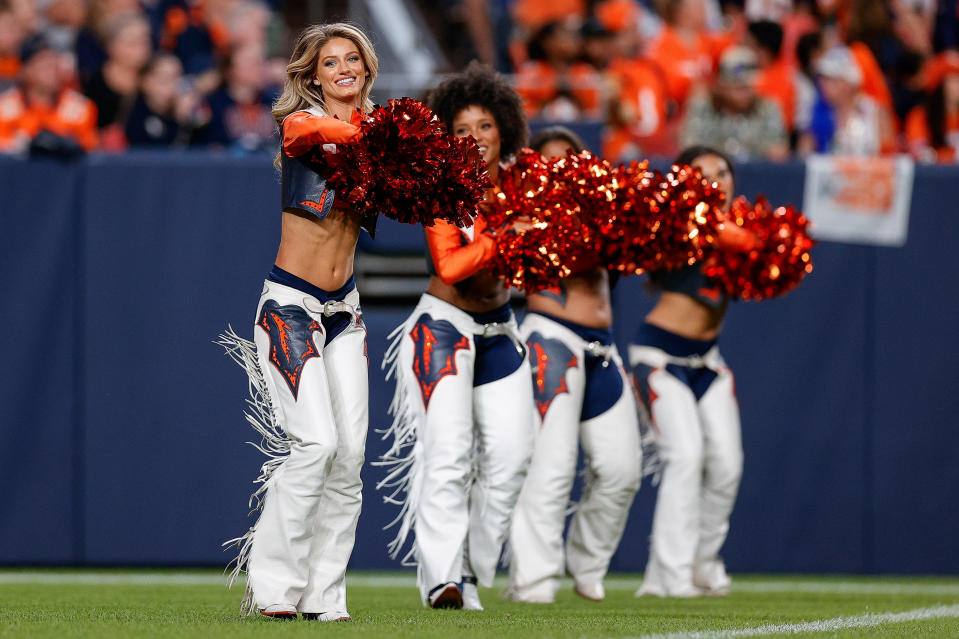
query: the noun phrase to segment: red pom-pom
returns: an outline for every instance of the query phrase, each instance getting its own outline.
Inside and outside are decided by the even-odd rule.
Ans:
[[[732,296],[748,300],[760,300],[782,295],[796,287],[813,268],[810,252],[815,243],[808,234],[808,219],[791,207],[781,207],[774,210],[765,198],[760,196],[754,205],[743,197],[735,199],[728,215],[728,223],[733,223],[755,236],[756,246],[749,251],[721,250],[717,248],[710,250],[704,266],[704,273],[718,283]]]
[[[551,166],[539,153],[528,149],[523,149],[517,154],[514,164],[500,173],[500,183],[496,190],[495,197],[481,205],[481,210],[497,243],[498,252],[489,265],[489,269],[515,287],[529,292],[555,286],[561,277],[568,275],[560,255],[555,251],[554,230],[551,226],[555,213],[554,209],[556,182],[550,178]]]
[[[438,218],[457,224],[470,224],[486,189],[492,186],[486,168],[475,142],[470,138],[457,139],[451,136],[426,105],[410,98],[389,101],[388,105],[374,110],[361,125],[362,137],[357,143],[339,146],[337,153],[323,155],[327,179],[357,215],[379,213],[403,223],[431,225]]]
[[[608,224],[603,227],[603,259],[611,269],[626,273],[638,273],[649,270],[674,269],[693,263],[703,258],[703,249],[714,242],[719,221],[717,211],[724,201],[722,192],[703,179],[699,171],[687,166],[674,166],[671,172],[664,176],[648,169],[648,164],[644,162],[619,167],[616,172],[617,184],[617,195],[613,202],[613,212]]]

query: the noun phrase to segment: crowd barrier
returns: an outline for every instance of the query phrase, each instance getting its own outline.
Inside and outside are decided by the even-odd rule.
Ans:
[[[167,153],[89,157],[76,164],[0,158],[0,282],[3,292],[0,340],[0,565],[223,565],[233,556],[219,545],[249,528],[248,498],[262,458],[246,441],[254,437],[242,416],[246,377],[212,342],[228,324],[249,335],[263,278],[275,255],[279,232],[279,186],[269,159]],[[779,300],[732,304],[720,344],[735,373],[743,420],[745,472],[724,555],[732,572],[958,573],[959,407],[959,310],[954,243],[959,235],[959,200],[951,196],[959,168],[919,167],[915,177],[908,242],[899,249],[822,242],[814,251],[815,271],[795,292]],[[376,430],[389,424],[386,409],[392,391],[379,369],[387,334],[411,309],[367,304],[372,405],[368,453],[370,461],[386,448]],[[381,470],[365,466],[364,502],[352,567],[392,569],[384,546],[393,533],[382,528],[396,513],[374,489]],[[750,197],[762,191],[775,203],[802,203],[803,165],[746,165],[738,168],[741,190]],[[655,487],[643,484],[612,569],[638,571],[645,565]],[[624,346],[650,303],[640,278],[625,278],[614,291],[618,342]],[[389,251],[393,226],[383,223],[374,245]]]

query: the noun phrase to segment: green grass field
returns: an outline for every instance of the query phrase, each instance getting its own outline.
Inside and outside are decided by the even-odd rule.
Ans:
[[[349,578],[349,605],[354,623],[280,622],[237,614],[243,588],[225,589],[225,577],[214,571],[108,570],[0,570],[0,638],[59,637],[200,637],[240,639],[246,637],[302,637],[320,634],[377,638],[391,637],[528,639],[540,637],[577,639],[639,637],[710,639],[729,636],[792,637],[959,637],[959,579],[933,578],[836,578],[735,576],[734,592],[727,597],[689,600],[633,598],[639,575],[614,575],[607,580],[607,600],[597,604],[577,598],[567,584],[554,605],[521,605],[499,599],[499,588],[481,589],[485,612],[433,611],[419,606],[412,573],[352,573]]]

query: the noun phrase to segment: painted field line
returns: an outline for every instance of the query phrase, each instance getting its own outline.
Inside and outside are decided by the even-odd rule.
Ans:
[[[837,580],[833,579],[822,580],[802,579],[791,580],[781,579],[757,580],[751,579],[747,581],[734,581],[732,587],[733,593],[786,593],[790,592],[816,594],[863,594],[894,595],[898,594],[959,595],[959,583],[884,583],[877,581]],[[614,577],[605,582],[606,591],[633,590],[639,587],[640,579],[618,579]]]
[[[832,632],[848,629],[857,629],[924,620],[959,617],[959,604],[955,605],[920,608],[898,613],[869,613],[856,616],[838,617],[831,619],[789,624],[770,625],[748,628],[706,631],[683,632],[642,636],[636,639],[723,639],[733,637],[750,637],[786,634]]]

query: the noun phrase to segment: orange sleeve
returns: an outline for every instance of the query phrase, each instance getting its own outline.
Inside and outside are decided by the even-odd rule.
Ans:
[[[315,146],[327,143],[338,144],[356,141],[360,135],[360,128],[353,124],[332,117],[320,116],[304,111],[299,111],[291,114],[284,119],[282,124],[283,146],[284,153],[290,157],[297,157],[307,152]]]
[[[490,235],[477,231],[473,241],[466,245],[462,246],[463,232],[456,226],[446,221],[438,220],[433,226],[425,228],[427,242],[431,258],[437,274],[444,283],[452,285],[478,273],[496,253],[496,243]]]
[[[861,42],[856,42],[848,45],[862,73],[862,90],[877,101],[882,107],[891,108],[892,104],[891,94],[880,67],[868,46]]]

